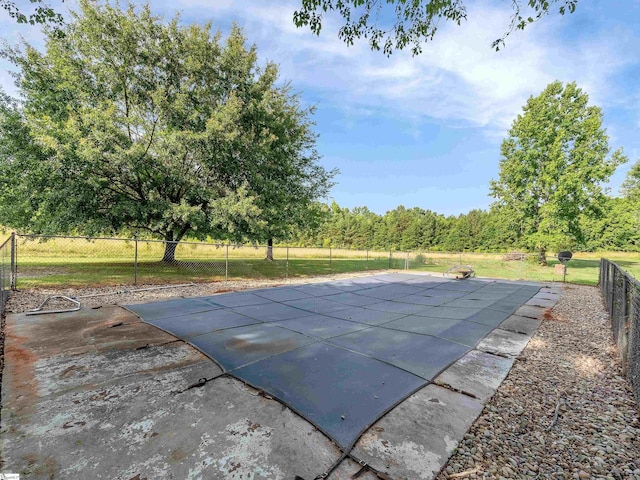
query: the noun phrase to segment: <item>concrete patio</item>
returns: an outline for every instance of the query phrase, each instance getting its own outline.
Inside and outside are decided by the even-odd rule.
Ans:
[[[2,389],[2,472],[22,473],[26,478],[102,478],[131,479],[180,478],[261,479],[314,479],[341,462],[328,478],[346,479],[361,471],[360,479],[391,478],[432,478],[444,465],[458,443],[507,374],[514,360],[534,333],[545,312],[560,297],[560,287],[541,286],[541,291],[491,332],[477,346],[381,418],[362,435],[345,459],[342,450],[322,432],[265,391],[257,390],[229,375],[195,348],[140,320],[136,315],[119,306],[83,307],[79,312],[31,316],[11,313],[6,320],[5,368]]]

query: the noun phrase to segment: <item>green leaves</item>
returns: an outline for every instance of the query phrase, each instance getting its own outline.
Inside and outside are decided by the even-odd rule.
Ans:
[[[373,51],[381,51],[389,57],[394,51],[410,48],[414,56],[422,53],[424,43],[434,38],[442,21],[449,21],[459,25],[468,18],[464,0],[302,0],[300,9],[294,12],[293,21],[297,27],[308,26],[313,33],[319,35],[322,28],[323,14],[335,11],[344,21],[338,32],[338,37],[348,45],[353,45],[356,39],[365,38]],[[497,50],[504,47],[506,38],[515,30],[520,30],[548,14],[554,4],[561,3],[558,12],[563,15],[567,12],[574,13],[578,0],[527,0],[525,7],[521,0],[511,0],[513,13],[508,30],[491,45]],[[533,14],[526,16],[524,9]]]
[[[27,14],[23,8],[17,6],[15,1],[9,0],[0,0],[0,8],[4,9],[6,13],[18,23],[35,25],[36,24],[41,24],[53,26],[52,32],[58,36],[62,33],[60,28],[63,24],[63,17],[46,4],[41,0],[30,0],[30,3],[35,5],[34,9]]]
[[[610,178],[617,166],[627,160],[620,149],[611,155],[607,136],[602,126],[602,111],[597,107],[588,105],[588,96],[575,83],[563,84],[557,81],[549,85],[538,97],[530,97],[502,144],[499,180],[491,182],[491,195],[497,199],[496,204],[512,223],[518,226],[520,240],[530,248],[563,248],[584,240],[580,222],[581,216],[597,214],[604,199],[601,185]]]
[[[319,165],[309,108],[304,110],[288,86],[279,84],[277,65],[270,63],[259,67],[255,46],[247,46],[243,32],[234,26],[224,43],[220,34],[211,32],[211,26],[181,26],[177,17],[168,23],[152,14],[148,5],[139,8],[129,5],[127,10],[80,0],[80,11],[74,13],[63,37],[48,35],[45,54],[26,45],[21,49],[9,49],[5,55],[20,68],[19,85],[25,100],[21,108],[13,110],[34,146],[44,152],[42,162],[65,177],[63,182],[56,184],[37,207],[60,230],[118,231],[126,227],[177,241],[186,236],[262,240],[275,235],[286,235],[292,226],[304,222],[311,203],[326,195],[336,172],[327,172]],[[27,224],[36,231],[43,228],[33,215]],[[68,210],[49,200],[67,197]]]
[[[461,0],[433,0],[421,1],[389,0],[382,2],[375,0],[302,0],[301,10],[295,10],[293,19],[296,27],[309,26],[312,32],[319,35],[322,28],[322,14],[329,11],[336,11],[345,22],[338,32],[338,37],[348,45],[353,45],[357,38],[366,38],[372,50],[381,51],[389,57],[394,51],[410,47],[413,55],[422,53],[422,41],[431,40],[437,31],[439,20],[443,18],[459,25],[466,17],[466,10]],[[380,18],[385,17],[386,9],[390,9],[393,4],[393,12],[391,16],[395,19],[391,24],[377,23]]]

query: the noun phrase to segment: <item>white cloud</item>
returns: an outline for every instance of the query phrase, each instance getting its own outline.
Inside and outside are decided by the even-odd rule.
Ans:
[[[349,48],[337,36],[338,25],[334,17],[325,17],[322,34],[318,38],[305,28],[297,29],[292,22],[293,11],[299,3],[273,4],[228,1],[207,5],[201,0],[180,0],[180,5],[187,10],[195,6],[214,15],[233,17],[243,26],[251,41],[257,42],[262,59],[266,57],[280,63],[283,76],[292,81],[295,89],[311,90],[325,102],[352,115],[356,112],[371,112],[418,121],[432,119],[456,126],[485,127],[487,134],[502,136],[530,95],[536,95],[552,80],[577,81],[590,95],[594,104],[606,104],[613,90],[610,80],[628,62],[619,50],[618,39],[595,37],[578,50],[558,37],[568,18],[548,18],[508,37],[506,49],[496,53],[489,45],[503,33],[510,20],[510,10],[507,4],[497,9],[495,3],[472,3],[468,5],[468,21],[461,26],[447,24],[440,29],[434,41],[426,46],[422,55],[413,58],[409,52],[397,52],[390,59],[370,50],[364,40]]]
[[[478,2],[467,4],[468,21],[459,26],[447,23],[441,27],[434,41],[426,45],[422,55],[413,58],[409,52],[396,52],[390,59],[371,51],[364,40],[349,48],[337,37],[338,19],[329,15],[324,19],[322,35],[316,37],[306,28],[295,28],[292,19],[294,10],[300,5],[300,1],[280,2],[217,0],[180,0],[170,6],[152,1],[152,7],[170,17],[174,8],[182,9],[184,22],[214,19],[214,27],[237,21],[244,29],[250,42],[258,44],[260,58],[272,60],[280,64],[283,78],[291,81],[296,90],[312,93],[323,104],[342,109],[348,118],[377,114],[419,123],[426,121],[444,122],[450,127],[482,127],[490,137],[501,137],[530,95],[536,95],[552,80],[576,81],[590,94],[593,104],[625,104],[611,79],[634,58],[634,48],[621,48],[620,44],[638,44],[631,32],[620,32],[614,37],[594,34],[592,39],[581,42],[581,50],[559,37],[570,17],[549,17],[509,36],[505,50],[496,53],[489,45],[502,34],[509,23],[511,10],[507,2]],[[638,98],[637,85],[634,94]]]

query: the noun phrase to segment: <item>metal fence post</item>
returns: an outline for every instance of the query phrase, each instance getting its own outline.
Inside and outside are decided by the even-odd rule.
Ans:
[[[392,267],[392,252],[390,249],[389,254],[388,269],[391,269]]]
[[[601,258],[600,261],[599,270],[598,281],[598,285],[600,288],[601,289],[603,284],[602,280],[603,264],[603,258]]]
[[[609,311],[610,318],[613,322],[614,305],[615,297],[615,285],[617,273],[616,269],[613,269],[612,281],[610,283],[610,290]]]
[[[289,248],[287,245],[286,250],[286,277],[288,280],[289,276]]]
[[[134,238],[135,251],[134,256],[134,285],[137,285],[138,281],[138,242],[137,235],[135,235]]]
[[[623,303],[622,308],[623,306],[622,315],[623,315],[625,328],[627,327],[627,323],[628,317],[627,319],[628,311],[628,283],[626,275],[623,275],[623,289],[622,293],[623,297]]]
[[[226,249],[225,268],[225,282],[229,281],[228,280],[229,260],[229,241],[226,245]]]
[[[329,265],[330,273],[332,270],[332,247],[329,247]]]
[[[11,237],[11,247],[10,254],[11,258],[10,281],[10,290],[17,290],[17,277],[16,240],[16,236],[15,232],[12,232]]]
[[[524,254],[521,254],[520,257],[520,273],[519,277],[520,279],[524,279],[523,274],[523,262]]]
[[[368,248],[366,251],[366,270],[368,270],[368,259],[369,257],[368,252]]]

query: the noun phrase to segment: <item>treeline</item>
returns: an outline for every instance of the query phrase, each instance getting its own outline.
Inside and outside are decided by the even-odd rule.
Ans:
[[[326,207],[324,221],[316,230],[301,230],[295,237],[300,244],[366,249],[464,251],[506,251],[511,250],[538,251],[541,264],[546,264],[546,252],[566,249],[586,251],[603,250],[639,251],[640,247],[640,160],[629,171],[617,198],[610,196],[605,186],[618,167],[629,161],[622,149],[612,150],[603,123],[603,114],[601,108],[589,104],[589,97],[574,81],[566,84],[556,81],[549,84],[540,95],[530,97],[513,123],[501,145],[498,178],[490,182],[489,193],[494,202],[489,210],[473,210],[466,214],[446,217],[429,210],[400,206],[380,216],[363,207],[352,209],[341,208],[335,203]],[[314,231],[312,235],[303,232]]]
[[[343,208],[334,202],[324,208],[325,219],[315,231],[297,231],[291,236],[291,243],[301,246],[334,247],[354,249],[377,249],[407,251],[459,251],[496,252],[531,249],[521,236],[517,225],[511,225],[497,207],[487,210],[475,209],[467,213],[456,216],[447,216],[417,207],[411,208],[400,206],[382,215],[371,212],[367,207]],[[584,215],[580,220],[584,237],[571,245],[562,246],[578,251],[640,251],[640,202],[631,195],[617,198],[607,197],[595,219]]]

